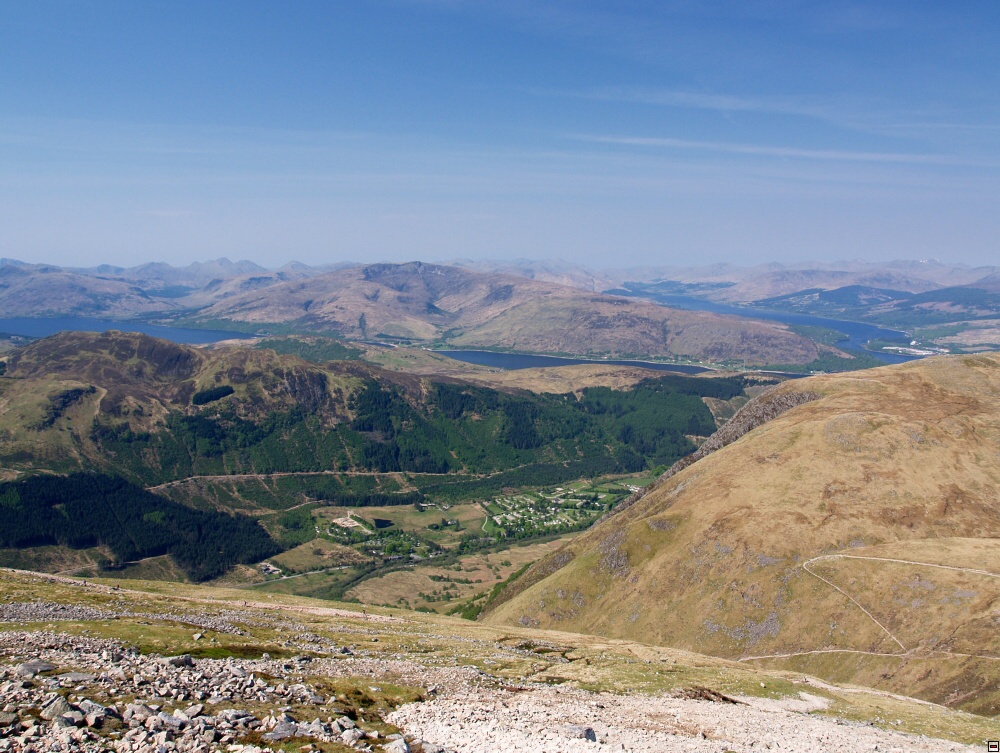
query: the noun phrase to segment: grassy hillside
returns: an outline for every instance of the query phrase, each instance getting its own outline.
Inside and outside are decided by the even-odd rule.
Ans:
[[[945,357],[864,372],[788,382],[743,409],[750,414],[768,401],[804,402],[658,483],[648,494],[534,566],[492,606],[487,622],[573,630],[676,646],[774,667],[796,668],[845,681],[860,682],[990,714],[1000,713],[999,567],[996,562],[1000,536],[1000,357]]]
[[[255,562],[278,551],[312,542],[353,547],[361,562],[336,582],[300,581],[314,592],[339,595],[343,585],[399,558],[441,556],[447,548],[469,553],[504,542],[549,538],[584,528],[629,492],[624,489],[590,486],[609,474],[640,474],[671,463],[695,450],[695,440],[715,431],[717,406],[744,399],[744,377],[699,378],[658,374],[621,391],[595,385],[564,394],[541,394],[386,371],[357,361],[326,361],[321,365],[265,349],[245,347],[189,348],[140,335],[113,332],[102,334],[66,333],[32,343],[8,355],[0,382],[0,478],[17,482],[0,490],[10,537],[0,537],[0,562],[60,570],[146,560],[168,554],[193,579],[213,578],[234,564]],[[41,483],[32,474],[72,474],[81,472],[101,473],[101,483],[129,483],[128,502],[116,511],[118,525],[103,529],[86,515],[109,514],[100,494],[49,503],[17,485]],[[244,517],[256,518],[265,528],[241,558],[212,543],[219,537],[244,540]],[[357,530],[336,523],[351,509],[365,517]],[[583,478],[587,488],[564,493],[559,486]],[[392,509],[419,510],[397,526]],[[166,529],[142,525],[148,516],[165,517]],[[139,545],[137,538],[156,529],[157,541]],[[53,555],[52,545],[88,551]],[[192,564],[200,551],[206,564],[204,572]]]
[[[545,482],[622,469],[629,472],[673,461],[695,449],[688,436],[712,433],[715,422],[701,397],[730,399],[743,393],[742,378],[702,379],[670,375],[647,380],[627,392],[596,386],[571,395],[541,395],[396,374],[357,362],[331,362],[321,366],[269,351],[236,347],[204,351],[136,335],[67,333],[34,343],[8,357],[6,374],[0,381],[0,426],[7,439],[0,448],[0,463],[6,470],[98,470],[115,472],[145,484],[159,484],[188,477],[308,472],[457,473],[472,477],[527,466],[551,467]]]

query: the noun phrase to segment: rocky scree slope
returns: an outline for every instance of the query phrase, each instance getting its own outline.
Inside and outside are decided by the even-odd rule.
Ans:
[[[428,753],[498,751],[673,751],[750,753],[762,749],[945,752],[977,749],[938,736],[976,743],[990,731],[980,718],[885,695],[838,688],[798,675],[777,676],[698,656],[633,644],[593,642],[585,637],[487,628],[441,617],[360,613],[306,600],[246,603],[241,592],[186,587],[168,596],[129,589],[149,584],[126,583],[124,588],[55,577],[0,571],[6,597],[0,608],[0,750],[26,753],[115,751],[119,753],[307,751],[383,751],[387,753]],[[617,691],[586,691],[568,676],[588,684],[611,681]],[[935,738],[911,732],[939,728]]]

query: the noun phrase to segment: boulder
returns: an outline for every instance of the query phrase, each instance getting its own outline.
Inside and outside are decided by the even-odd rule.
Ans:
[[[344,731],[340,736],[342,741],[346,744],[350,745],[364,738],[365,736],[364,732],[356,728]]]
[[[596,742],[596,734],[592,728],[584,725],[570,724],[562,727],[560,731],[563,736],[575,739],[583,739]]]
[[[20,664],[15,671],[18,676],[32,678],[39,674],[52,671],[56,668],[53,664],[37,659]]]
[[[261,736],[263,739],[269,741],[282,741],[296,736],[300,733],[298,723],[286,721],[279,721],[271,731]]]
[[[73,711],[73,709],[65,698],[61,696],[56,696],[42,708],[40,714],[41,718],[50,721],[69,713]]]
[[[56,676],[60,681],[72,684],[77,684],[91,682],[96,678],[96,675],[92,674],[77,672],[69,672]]]

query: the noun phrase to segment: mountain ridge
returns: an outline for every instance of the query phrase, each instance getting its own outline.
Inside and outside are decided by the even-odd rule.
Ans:
[[[347,338],[384,337],[430,342],[441,341],[451,345],[590,355],[649,355],[730,360],[746,359],[751,363],[808,363],[819,357],[822,348],[780,325],[707,313],[676,310],[641,301],[579,290],[516,276],[486,275],[454,267],[413,262],[405,264],[382,264],[351,268],[230,298],[198,313],[206,321],[236,321],[258,324],[277,323],[332,330]]]
[[[1000,578],[975,574],[978,547],[986,546],[998,559],[1000,463],[994,444],[1000,433],[1000,356],[942,357],[905,365],[783,383],[772,395],[814,392],[819,396],[790,409],[685,468],[530,569],[523,586],[495,601],[485,621],[580,631],[688,648],[731,658],[770,656],[764,663],[911,693],[940,703],[970,703],[985,714],[1000,712],[1000,682],[990,657],[1000,654],[995,610],[1000,602]],[[932,544],[943,559],[920,565]],[[950,613],[940,605],[955,601]]]

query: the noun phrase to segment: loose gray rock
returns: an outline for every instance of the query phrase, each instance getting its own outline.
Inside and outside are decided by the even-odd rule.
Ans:
[[[85,698],[80,700],[76,705],[84,714],[97,713],[104,715],[108,714],[108,709],[106,707]]]
[[[67,715],[56,716],[52,721],[52,726],[54,729],[65,728],[74,728],[76,725],[75,721]]]
[[[53,664],[40,660],[30,660],[19,665],[15,671],[18,676],[32,678],[39,674],[52,671],[56,668]]]
[[[341,734],[341,740],[347,744],[352,744],[364,738],[366,734],[357,728],[347,730]]]
[[[63,696],[57,696],[43,707],[40,713],[41,718],[50,721],[69,713],[74,710]]]
[[[294,722],[284,721],[280,721],[271,731],[263,735],[262,738],[269,741],[282,741],[299,735],[299,725]]]
[[[190,667],[194,665],[192,657],[188,654],[184,654],[178,656],[170,657],[166,660],[170,665],[177,668],[186,667]]]
[[[574,739],[583,739],[596,742],[596,734],[592,728],[584,725],[570,724],[562,727],[560,731],[566,737]]]
[[[90,682],[96,679],[96,675],[92,674],[77,672],[69,672],[57,676],[57,679],[63,682],[67,682],[73,684],[78,684]]]

